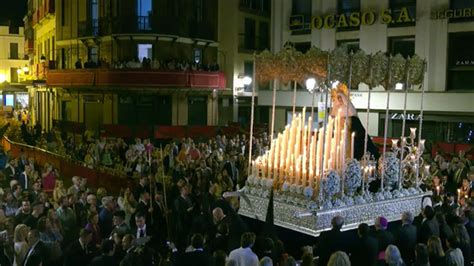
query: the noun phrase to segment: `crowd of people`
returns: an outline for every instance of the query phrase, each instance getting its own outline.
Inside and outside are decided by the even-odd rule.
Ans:
[[[100,58],[99,60],[95,61],[89,58],[84,64],[80,58],[75,62],[75,68],[78,69],[106,68],[121,69],[151,69],[169,71],[219,71],[219,65],[216,63],[211,63],[193,62],[186,60],[180,60],[173,58],[166,60],[160,60],[156,58],[153,59],[145,57],[141,58],[132,58],[128,60],[118,60],[110,63],[104,58]]]
[[[95,188],[87,186],[87,177],[73,176],[71,186],[51,164],[39,165],[32,159],[23,154],[16,158],[0,151],[1,186],[0,241],[4,250],[0,254],[0,265],[124,265],[296,265],[298,260],[286,253],[284,243],[274,236],[257,232],[238,214],[239,202],[235,197],[223,198],[224,192],[234,191],[245,184],[248,161],[248,138],[244,135],[229,136],[221,135],[204,142],[198,142],[188,138],[166,144],[162,150],[153,146],[150,140],[135,139],[130,143],[117,139],[95,138],[87,133],[81,143],[57,133],[46,142],[50,150],[64,150],[67,155],[92,168],[106,167],[119,168],[134,182],[133,186],[125,187],[116,196],[105,188]],[[314,247],[303,247],[297,258],[302,265],[470,265],[473,251],[471,241],[474,231],[474,218],[471,193],[474,173],[469,172],[469,161],[461,154],[448,161],[440,155],[433,158],[432,167],[433,204],[424,208],[421,216],[415,217],[410,213],[403,213],[401,225],[390,223],[383,217],[378,217],[373,228],[364,223],[359,225],[356,235],[341,231],[345,218],[337,216],[333,218],[333,229],[320,235]],[[264,154],[269,138],[264,133],[253,141],[254,155]]]

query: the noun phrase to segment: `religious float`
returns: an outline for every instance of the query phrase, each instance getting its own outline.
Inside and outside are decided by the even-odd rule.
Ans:
[[[380,52],[369,56],[360,50],[355,53],[347,53],[343,48],[327,52],[314,47],[304,54],[291,47],[286,47],[276,55],[266,51],[254,56],[254,83],[271,83],[273,90],[272,118],[270,127],[271,145],[264,154],[257,157],[249,156],[249,175],[245,187],[238,192],[242,198],[239,214],[264,221],[271,194],[274,202],[274,224],[292,230],[315,236],[331,228],[331,218],[338,214],[345,218],[344,231],[355,228],[362,222],[372,223],[377,216],[384,216],[390,221],[398,220],[403,212],[409,211],[416,215],[420,213],[423,200],[431,195],[431,191],[424,191],[421,185],[429,179],[429,166],[425,166],[423,159],[424,141],[421,137],[422,129],[424,87],[422,86],[425,62],[416,55],[407,59],[400,55],[390,56]],[[421,89],[420,118],[419,127],[410,129],[410,136],[405,136],[405,120],[403,121],[401,138],[387,143],[387,118],[385,123],[383,150],[381,154],[374,147],[365,129],[369,126],[368,116],[363,125],[350,101],[350,91],[362,82],[369,86],[367,113],[369,113],[371,88],[382,85],[387,92],[387,117],[390,104],[390,92],[397,87],[404,89],[405,107],[409,89],[417,86]],[[276,87],[278,82],[293,85],[293,113],[291,122],[279,134],[273,134]],[[296,113],[296,88],[298,83],[305,83],[313,98],[311,110],[306,117],[306,108]],[[317,91],[321,102],[316,119],[314,113],[314,98]],[[252,92],[251,139],[252,142],[254,92]],[[252,154],[252,143],[248,152]],[[332,104],[332,109],[325,108]]]

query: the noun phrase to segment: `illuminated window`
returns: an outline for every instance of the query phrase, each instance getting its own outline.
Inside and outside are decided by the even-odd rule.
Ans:
[[[12,94],[9,94],[5,95],[5,106],[14,106],[14,95]]]
[[[151,59],[152,57],[152,44],[138,44],[138,56],[139,60],[141,60],[145,57]]]

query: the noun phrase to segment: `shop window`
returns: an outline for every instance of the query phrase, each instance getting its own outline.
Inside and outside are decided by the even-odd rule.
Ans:
[[[415,51],[415,37],[413,36],[408,36],[406,37],[393,37],[389,38],[389,45],[388,49],[392,55],[400,54],[404,57],[407,58],[408,56],[412,57],[414,55]]]
[[[474,16],[464,16],[464,17],[460,14],[463,14],[463,9],[471,9],[471,13],[474,6],[474,0],[450,0],[450,9],[453,10],[453,14],[454,18],[450,18],[448,22],[465,22],[474,21]]]
[[[389,0],[389,6],[391,13],[393,23],[389,23],[387,27],[397,27],[414,26],[416,22],[416,0]]]
[[[348,53],[353,52],[353,53],[357,52],[360,48],[360,43],[359,39],[353,39],[349,40],[338,40],[337,42],[337,46],[340,47],[344,47],[347,51]]]
[[[474,42],[474,32],[464,32],[462,33],[449,33],[448,49],[447,84],[447,90],[474,90],[474,51],[471,46]]]
[[[189,97],[188,100],[188,125],[207,125],[207,97],[205,96],[195,96],[193,97]]]
[[[311,22],[312,12],[312,0],[292,0],[292,17],[291,21],[299,21],[298,27],[292,28],[292,34],[297,35],[310,34],[311,32],[310,26]],[[290,28],[292,27],[290,24]]]
[[[349,16],[350,18],[350,14],[356,12],[360,12],[360,0],[338,0],[337,5],[337,14],[340,15],[345,15],[347,19]],[[339,27],[338,26],[337,31],[350,31],[359,30],[360,26],[356,26],[354,27]]]

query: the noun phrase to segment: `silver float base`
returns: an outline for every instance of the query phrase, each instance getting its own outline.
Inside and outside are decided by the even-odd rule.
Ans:
[[[331,219],[338,214],[344,217],[344,225],[342,230],[351,230],[357,228],[360,223],[366,223],[372,226],[376,217],[381,216],[385,217],[389,222],[393,221],[400,220],[403,212],[409,211],[416,216],[421,212],[422,206],[422,201],[425,196],[431,196],[431,192],[426,192],[415,195],[387,200],[345,207],[323,210],[313,211],[314,215],[310,215],[301,217],[296,217],[296,213],[308,213],[310,209],[300,206],[298,206],[285,202],[275,195],[274,200],[274,224],[281,227],[316,237],[323,231],[331,229]],[[265,221],[269,198],[248,194],[247,196],[252,205],[252,207],[244,200],[240,200],[240,205],[239,214],[244,216],[262,221]]]

